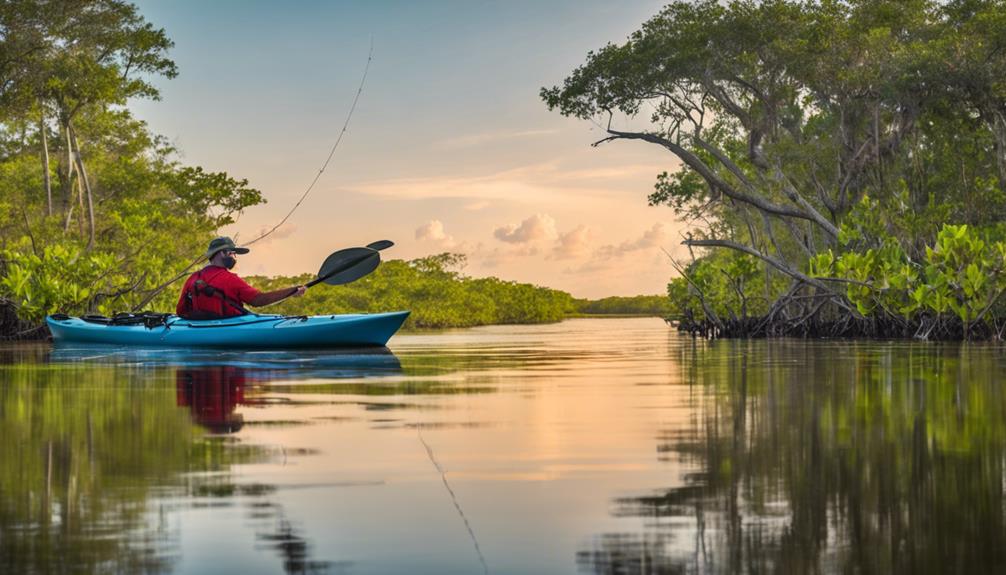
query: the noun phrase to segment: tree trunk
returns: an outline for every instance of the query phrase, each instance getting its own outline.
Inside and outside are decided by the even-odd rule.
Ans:
[[[65,179],[62,183],[63,190],[63,209],[66,216],[66,223],[64,227],[64,231],[68,230],[70,218],[70,213],[73,208],[73,187],[72,183],[74,171],[74,167],[72,149],[70,142],[69,131],[65,130],[65,126],[61,121],[61,126],[64,128],[66,137],[66,162],[67,162]]]
[[[84,224],[83,215],[84,213],[83,196],[84,195],[81,183],[81,178],[78,169],[78,176],[75,182],[78,212],[77,217],[78,231],[79,237],[84,238]]]
[[[49,157],[44,106],[41,106],[40,119],[39,124],[42,142],[42,162],[44,185],[47,201],[47,216],[53,216],[53,214],[51,179],[49,169]]]
[[[68,163],[67,168],[65,201],[64,204],[66,208],[65,210],[64,233],[68,233],[75,208],[74,203],[74,181],[73,177],[76,170],[73,160],[72,148],[70,144],[69,130],[67,130],[66,135],[68,152],[67,157]]]
[[[82,159],[76,134],[69,122],[66,123],[73,147],[80,182],[86,195],[89,227],[89,235],[87,249],[93,248],[95,243],[95,221],[92,192],[86,170]]]

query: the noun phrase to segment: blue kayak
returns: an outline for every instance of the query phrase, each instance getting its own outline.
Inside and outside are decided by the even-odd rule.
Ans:
[[[406,319],[410,311],[376,314],[352,314],[317,316],[247,315],[217,320],[189,320],[171,315],[157,325],[120,325],[110,322],[105,318],[82,318],[62,316],[48,316],[46,321],[56,343],[64,342],[147,346],[277,349],[315,347],[384,346]]]

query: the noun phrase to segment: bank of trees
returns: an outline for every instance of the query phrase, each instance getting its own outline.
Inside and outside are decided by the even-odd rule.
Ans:
[[[156,82],[172,78],[179,72],[168,54],[173,44],[165,32],[145,20],[134,5],[122,0],[12,0],[0,3],[0,337],[43,336],[42,318],[53,312],[110,314],[142,308],[168,312],[174,308],[180,283],[157,290],[196,261],[219,227],[232,223],[243,209],[264,202],[262,195],[241,179],[180,163],[175,149],[131,114],[127,104],[131,99],[160,97]],[[451,270],[457,256],[442,255],[409,262],[388,262],[372,277],[346,288],[313,290],[308,297],[283,304],[277,311],[328,313],[413,309],[413,326],[430,327],[557,321],[577,311],[577,302],[564,292],[490,278],[466,278]],[[265,287],[280,281],[258,278]]]
[[[301,315],[412,310],[406,327],[425,328],[462,327],[492,324],[523,324],[556,322],[576,312],[576,301],[567,292],[493,278],[469,278],[456,271],[464,261],[463,255],[446,253],[410,261],[394,260],[385,262],[372,274],[358,281],[342,286],[318,286],[309,290],[303,297],[290,299],[267,310],[271,312]],[[310,274],[291,278],[250,277],[249,282],[263,290],[277,289],[296,283],[305,283],[314,278]]]
[[[668,286],[677,317],[691,330],[723,335],[819,334],[914,335],[921,337],[1001,337],[1003,317],[1002,241],[1006,238],[1006,85],[1006,3],[1001,0],[853,0],[848,2],[775,0],[673,2],[624,41],[593,52],[561,85],[541,90],[546,104],[566,115],[599,121],[608,129],[604,142],[629,140],[661,147],[682,167],[659,175],[649,203],[668,206],[693,225],[686,243],[694,257],[679,263],[681,276]],[[649,125],[639,129],[622,128],[626,115]]]
[[[118,0],[12,0],[0,3],[0,330],[7,335],[36,326],[43,315],[57,310],[77,313],[127,310],[146,299],[158,285],[179,272],[201,252],[218,227],[231,222],[240,210],[263,201],[260,193],[241,180],[178,163],[174,149],[129,113],[128,99],[159,97],[154,80],[174,77],[178,70],[167,54],[173,44],[164,31],[145,21],[132,4]],[[150,305],[166,308],[175,294],[171,292]]]
[[[613,296],[602,298],[598,300],[577,300],[576,306],[578,313],[586,315],[635,315],[665,317],[670,316],[674,311],[668,297],[660,295],[641,295],[637,296]]]
[[[659,294],[628,297],[610,297],[597,300],[579,299],[566,292],[530,284],[502,280],[494,277],[473,278],[460,273],[466,262],[464,254],[442,253],[409,261],[397,260],[386,261],[372,274],[353,283],[341,286],[316,286],[299,298],[292,298],[265,310],[271,313],[310,315],[337,313],[373,313],[408,309],[412,312],[406,324],[406,328],[433,328],[466,327],[495,324],[529,324],[557,322],[567,318],[587,315],[667,317],[671,310],[668,298]],[[311,274],[292,277],[247,277],[252,285],[264,290],[278,289],[294,284],[303,284],[313,279]]]

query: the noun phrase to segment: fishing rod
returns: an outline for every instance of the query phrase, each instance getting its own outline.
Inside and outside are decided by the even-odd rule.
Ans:
[[[373,56],[373,37],[371,37],[369,52],[363,75],[341,131],[322,166],[308,187],[288,213],[284,216],[280,222],[264,233],[242,246],[248,246],[266,237],[283,225],[304,201],[327,168],[348,129],[349,124],[354,114],[360,96],[363,90]],[[177,275],[155,288],[139,303],[129,311],[134,312],[143,308],[159,295],[169,286],[181,279],[188,276],[193,268],[203,261],[204,256],[200,255],[191,262]]]
[[[308,187],[288,213],[284,216],[280,222],[264,233],[252,240],[241,245],[248,246],[255,243],[271,234],[284,224],[302,203],[306,198],[327,168],[330,162],[348,129],[350,121],[353,116],[367,77],[372,59],[373,51],[373,37],[371,37],[370,49],[364,72],[359,86],[341,131],[322,166]]]

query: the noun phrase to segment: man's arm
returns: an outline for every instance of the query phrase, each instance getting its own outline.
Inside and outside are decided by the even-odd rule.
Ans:
[[[299,297],[306,292],[306,286],[296,286],[294,287],[283,288],[273,291],[260,293],[247,302],[251,306],[259,307],[268,305],[290,297]]]

